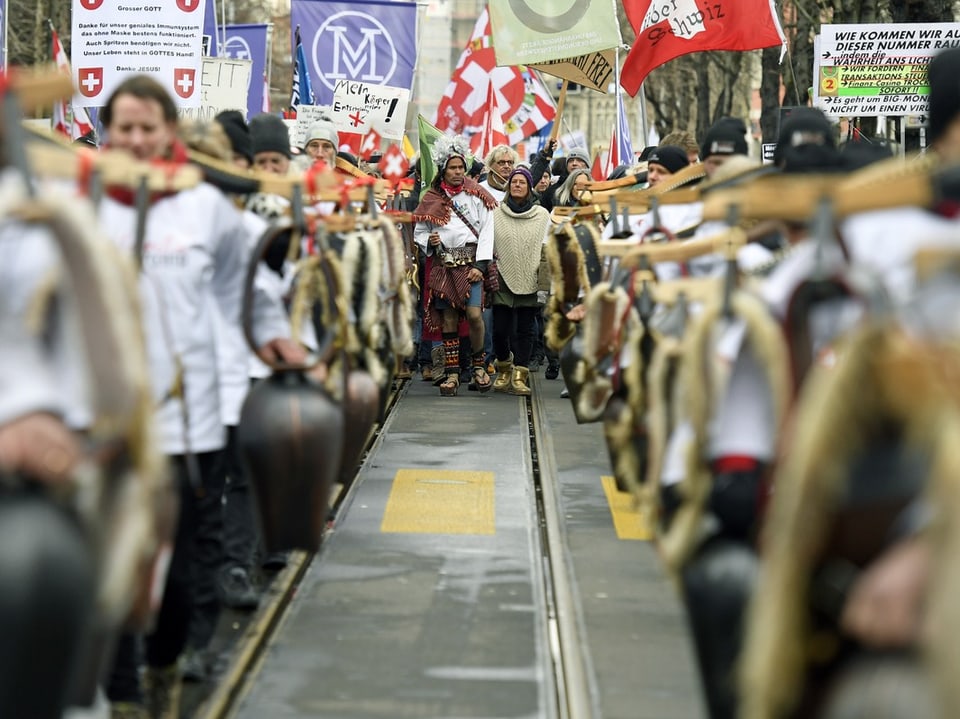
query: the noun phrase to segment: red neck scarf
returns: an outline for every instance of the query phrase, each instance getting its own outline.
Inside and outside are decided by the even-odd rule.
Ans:
[[[150,161],[150,164],[167,169],[171,175],[179,168],[188,163],[189,159],[186,148],[179,140],[175,139],[171,146],[167,157]],[[109,186],[106,190],[106,195],[126,206],[134,206],[136,201],[136,190],[127,187]],[[163,198],[175,195],[178,191],[154,191],[149,194],[149,205]]]
[[[456,186],[449,185],[445,181],[441,179],[440,184],[441,189],[449,196],[453,196],[460,193],[464,188],[464,182]]]

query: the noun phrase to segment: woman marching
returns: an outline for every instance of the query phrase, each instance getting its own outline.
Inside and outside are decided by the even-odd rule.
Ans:
[[[499,286],[493,297],[493,340],[497,375],[493,390],[518,395],[531,395],[528,383],[528,366],[536,331],[536,317],[540,309],[537,293],[549,290],[549,274],[543,250],[550,225],[550,213],[536,202],[532,178],[528,170],[522,167],[514,170],[508,177],[506,197],[494,213],[494,252],[498,258]]]

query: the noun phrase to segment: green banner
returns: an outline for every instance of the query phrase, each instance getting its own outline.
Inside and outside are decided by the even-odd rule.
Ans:
[[[542,63],[588,54],[618,46],[622,43],[614,0],[574,0],[568,5],[549,0],[488,0],[494,47],[498,65],[506,66]]]

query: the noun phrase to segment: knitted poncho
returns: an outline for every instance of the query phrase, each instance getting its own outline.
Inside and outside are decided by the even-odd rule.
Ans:
[[[494,250],[500,275],[511,292],[518,295],[535,293],[538,289],[538,273],[544,241],[550,221],[550,214],[542,207],[536,204],[524,212],[516,213],[504,201],[494,213]]]

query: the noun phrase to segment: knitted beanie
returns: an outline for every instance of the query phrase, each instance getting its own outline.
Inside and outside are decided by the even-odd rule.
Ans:
[[[700,149],[700,157],[705,160],[708,156],[717,155],[748,155],[748,150],[745,136],[746,130],[744,122],[738,118],[721,118],[707,132]]]
[[[246,158],[249,162],[253,163],[253,148],[250,130],[241,112],[236,110],[226,110],[216,115],[214,119],[222,127],[230,142],[233,152]]]
[[[254,155],[263,152],[277,152],[289,158],[292,156],[288,129],[280,117],[265,113],[256,116],[250,122],[249,127],[252,139],[252,149]]]
[[[656,148],[648,157],[648,164],[658,164],[665,168],[671,173],[675,173],[690,164],[687,154],[681,147],[673,145],[664,145]]]
[[[339,137],[338,132],[332,122],[326,119],[321,119],[311,124],[306,140],[306,144],[316,139],[325,140],[331,143],[335,148],[339,146]]]

